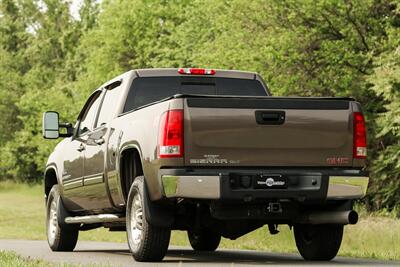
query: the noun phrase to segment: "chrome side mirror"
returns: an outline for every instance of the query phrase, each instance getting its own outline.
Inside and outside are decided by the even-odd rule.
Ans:
[[[71,123],[59,123],[59,116],[58,112],[50,111],[43,113],[42,131],[44,139],[56,139],[60,137],[69,137],[73,136],[74,129]],[[65,131],[60,131],[60,128],[64,128],[67,130]]]
[[[46,139],[56,139],[60,137],[59,128],[59,114],[56,112],[52,111],[48,111],[48,112],[43,113],[43,118],[42,129],[43,137]]]

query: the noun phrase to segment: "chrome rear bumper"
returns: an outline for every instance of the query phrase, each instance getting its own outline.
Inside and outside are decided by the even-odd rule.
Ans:
[[[162,175],[161,177],[164,194],[165,197],[170,198],[178,197],[183,198],[206,199],[220,199],[222,194],[221,181],[221,177],[216,175]],[[369,181],[369,177],[365,176],[329,176],[328,188],[327,189],[326,199],[330,200],[351,199],[355,199],[362,198],[366,193]],[[273,191],[274,195],[278,194],[282,197],[290,197],[284,192],[275,189],[265,193],[265,198]],[[254,192],[260,193],[260,190],[254,190]],[[317,190],[323,190],[323,188],[318,187]],[[251,195],[252,189],[247,192]],[[321,199],[325,197],[325,195],[321,195]],[[300,188],[299,192],[303,192]]]
[[[164,193],[166,197],[182,197],[204,199],[220,199],[220,176],[185,176],[163,175],[162,178],[162,182],[164,189]]]
[[[329,182],[327,195],[327,199],[356,199],[361,198],[366,195],[367,187],[368,187],[369,177],[359,176],[329,176]]]

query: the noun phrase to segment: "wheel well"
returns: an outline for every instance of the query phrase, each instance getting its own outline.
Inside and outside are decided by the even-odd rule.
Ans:
[[[137,149],[131,148],[123,151],[121,155],[120,175],[121,179],[121,185],[123,193],[125,200],[127,199],[129,192],[131,186],[135,178],[135,177],[143,175],[143,170],[140,155]]]
[[[50,191],[53,186],[53,185],[58,184],[57,177],[55,170],[51,168],[52,169],[48,169],[45,174],[45,179],[44,183],[45,191],[45,196],[47,197]]]

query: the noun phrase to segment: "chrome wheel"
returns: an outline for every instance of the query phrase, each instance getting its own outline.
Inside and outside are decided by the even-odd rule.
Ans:
[[[137,191],[133,199],[130,220],[131,231],[132,237],[132,241],[134,246],[137,247],[140,245],[142,239],[143,231],[143,210],[141,198],[140,194]]]
[[[79,231],[79,225],[67,225],[63,224],[64,220],[69,214],[65,208],[63,203],[58,189],[58,185],[53,185],[53,186],[49,193],[47,198],[46,209],[46,233],[49,246],[52,251],[73,251],[76,245],[78,239]]]
[[[167,252],[168,248],[171,230],[168,228],[163,228],[152,225],[146,220],[146,216],[148,201],[150,201],[146,195],[145,189],[144,178],[142,175],[135,178],[135,179],[130,188],[127,201],[126,214],[126,228],[128,244],[131,252],[136,261],[147,262],[161,261]]]
[[[57,203],[55,198],[53,198],[51,202],[48,216],[48,223],[47,221],[48,227],[47,231],[48,237],[48,239],[50,243],[54,243],[56,237],[58,224],[57,215]]]

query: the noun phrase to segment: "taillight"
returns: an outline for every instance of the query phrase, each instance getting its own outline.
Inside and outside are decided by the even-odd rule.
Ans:
[[[366,158],[367,150],[366,129],[364,117],[361,112],[354,112],[353,123],[354,124],[353,131],[353,138],[354,142],[353,149],[353,157],[356,158]]]
[[[183,110],[169,110],[161,115],[159,130],[159,158],[183,157],[183,142],[184,138],[183,133]]]
[[[213,75],[217,72],[213,69],[209,69],[193,68],[180,68],[179,70],[178,68],[178,73],[181,74],[198,75]]]

